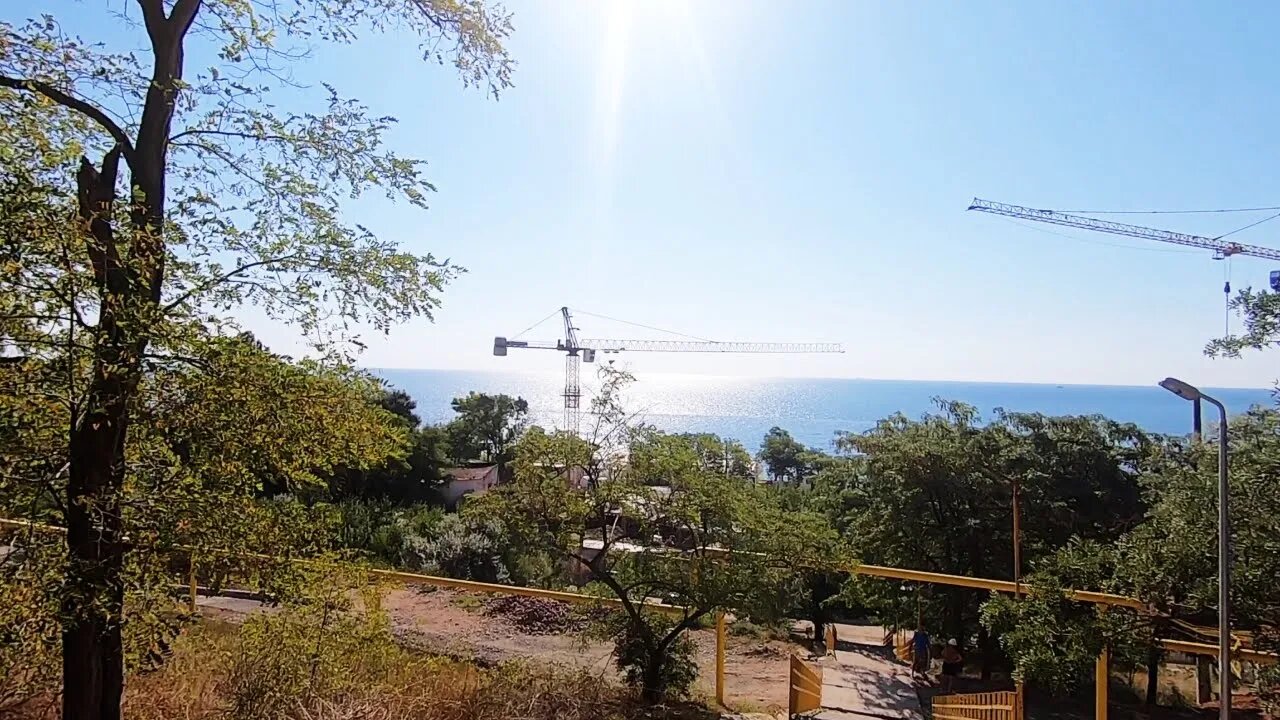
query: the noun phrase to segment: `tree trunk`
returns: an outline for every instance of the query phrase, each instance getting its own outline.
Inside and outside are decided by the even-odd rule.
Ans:
[[[980,625],[978,630],[977,641],[978,648],[981,654],[981,663],[980,667],[981,679],[984,683],[990,682],[992,674],[992,663],[994,654],[990,634],[985,626]]]
[[[643,673],[642,692],[642,700],[649,705],[660,703],[664,698],[666,689],[663,680],[663,665],[665,661],[665,651],[660,648],[648,653]]]
[[[69,436],[69,471],[66,502],[67,586],[62,599],[63,689],[63,718],[67,720],[115,720],[120,717],[124,666],[120,627],[123,603],[120,491],[124,480],[124,454],[128,412],[128,396],[136,385],[139,352],[132,352],[123,316],[130,285],[111,222],[120,150],[118,146],[104,157],[101,173],[84,159],[76,176],[80,215],[86,222],[86,239],[101,297],[98,340],[93,352],[93,378],[87,392],[84,415],[73,418]]]
[[[119,720],[124,679],[124,663],[121,632],[121,618],[123,607],[123,552],[118,495],[122,480],[125,425],[124,403],[116,401],[91,414],[72,433],[67,512],[68,587],[63,599],[63,717],[67,720]],[[111,383],[99,380],[95,386]]]
[[[826,575],[821,573],[814,573],[809,576],[810,606],[811,621],[814,629],[813,641],[823,641],[825,634],[826,619],[827,613],[823,604],[830,596],[826,586]]]
[[[132,152],[126,154],[133,191],[129,217],[134,230],[125,253],[114,231],[117,167],[125,148],[118,144],[105,156],[101,174],[85,159],[76,178],[89,253],[101,293],[98,340],[93,352],[93,374],[83,417],[74,419],[69,441],[70,466],[67,493],[68,586],[63,598],[63,720],[120,720],[125,671],[122,638],[124,544],[121,509],[129,403],[141,376],[141,359],[149,344],[148,328],[153,324],[162,295],[165,253],[163,233],[168,136],[183,72],[183,40],[201,6],[201,0],[175,0],[166,18],[164,3],[142,3],[142,14],[155,62]]]

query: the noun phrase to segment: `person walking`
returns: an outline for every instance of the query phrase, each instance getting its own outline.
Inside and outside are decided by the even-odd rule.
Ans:
[[[912,675],[926,675],[930,667],[931,655],[931,637],[921,624],[916,630],[912,638]]]
[[[956,677],[960,674],[963,663],[963,656],[959,649],[957,639],[951,638],[943,649],[942,658],[941,694],[952,694]]]

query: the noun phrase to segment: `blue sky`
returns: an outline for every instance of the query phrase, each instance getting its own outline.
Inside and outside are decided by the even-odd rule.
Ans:
[[[550,352],[491,357],[492,335],[512,335],[562,305],[717,339],[843,342],[844,356],[631,355],[627,360],[639,372],[1147,384],[1170,374],[1209,386],[1269,385],[1280,376],[1271,353],[1233,361],[1203,358],[1203,343],[1223,330],[1222,265],[1205,253],[1076,231],[1074,240],[964,209],[974,196],[1048,208],[1198,208],[1280,205],[1278,56],[1272,32],[1280,21],[1280,6],[1264,3],[955,3],[547,0],[508,3],[514,17],[515,86],[496,101],[461,86],[451,69],[422,63],[412,37],[371,37],[350,47],[323,47],[297,70],[304,82],[327,81],[401,121],[391,138],[397,150],[425,158],[438,191],[428,212],[369,200],[351,204],[351,218],[416,250],[450,257],[470,271],[447,289],[435,324],[420,322],[369,341],[366,366],[558,371],[562,360]],[[1181,216],[1129,216],[1135,223],[1214,235],[1259,218],[1255,215]],[[1231,267],[1234,286],[1265,286],[1271,263],[1238,257]],[[246,311],[243,322],[280,350],[297,350],[294,334]],[[1240,241],[1280,247],[1280,219],[1239,235]],[[583,316],[583,336],[652,335]],[[91,0],[66,6],[97,13],[122,1]],[[550,322],[525,337],[555,339],[558,327]]]

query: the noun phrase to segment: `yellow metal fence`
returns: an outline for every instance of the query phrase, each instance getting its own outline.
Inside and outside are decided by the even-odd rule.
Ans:
[[[936,720],[1022,720],[1022,702],[1021,693],[1016,691],[999,691],[980,693],[946,695],[934,697],[932,705],[933,709],[932,717]]]
[[[813,666],[803,661],[795,655],[790,655],[788,717],[814,710],[820,709],[822,700],[822,671],[820,667]]]

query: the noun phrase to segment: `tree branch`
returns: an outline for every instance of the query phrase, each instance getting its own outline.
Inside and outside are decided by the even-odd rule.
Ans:
[[[170,137],[170,143],[188,136],[209,135],[234,138],[264,142],[283,142],[304,144],[319,147],[323,146],[313,142],[305,142],[300,138],[269,133],[263,134],[207,129],[186,129]]]
[[[168,313],[194,295],[231,279],[244,272],[256,267],[280,263],[300,258],[300,252],[290,255],[247,263],[217,277],[211,279],[192,288],[164,306],[163,312]]]
[[[673,628],[663,637],[659,643],[659,648],[664,649],[672,642],[683,632],[688,629],[694,627],[698,620],[713,609],[709,607],[697,608],[694,613],[686,615],[682,621]]]
[[[201,0],[177,0],[169,16],[169,22],[179,26],[177,32],[179,37],[185,36],[198,12],[201,4]],[[155,0],[159,5],[161,0]]]
[[[95,121],[111,135],[121,149],[126,162],[133,168],[134,156],[133,146],[129,137],[119,125],[102,110],[89,102],[73,96],[40,80],[15,78],[0,75],[0,86],[39,94],[67,108],[78,112]]]

